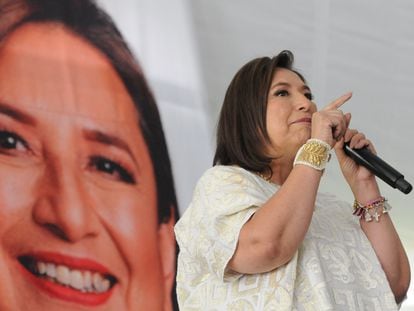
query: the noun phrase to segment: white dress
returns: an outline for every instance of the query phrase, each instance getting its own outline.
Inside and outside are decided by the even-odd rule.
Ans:
[[[176,225],[175,231],[180,250],[178,258],[177,283],[177,293],[180,310],[338,310],[398,310],[394,297],[378,260],[369,242],[360,227],[358,218],[352,215],[352,209],[350,204],[336,200],[335,196],[318,193],[311,223],[303,243],[290,261],[282,267],[266,273],[250,275],[231,272],[225,269],[236,248],[239,233],[244,223],[278,190],[278,186],[270,183],[248,171],[236,166],[216,166],[206,171],[196,186],[192,202]]]

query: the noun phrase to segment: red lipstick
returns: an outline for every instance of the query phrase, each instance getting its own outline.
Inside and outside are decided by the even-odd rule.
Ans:
[[[32,257],[37,261],[40,261],[68,266],[68,267],[72,269],[85,270],[89,270],[103,274],[110,274],[109,270],[101,264],[89,259],[82,258],[78,258],[57,253],[47,252],[36,252],[26,255]]]
[[[78,258],[57,253],[47,252],[37,252],[18,257],[19,269],[27,280],[49,296],[55,298],[87,306],[96,306],[104,304],[111,296],[114,290],[114,286],[117,282],[115,277],[111,274],[107,268],[101,264],[89,259],[83,258]],[[96,292],[98,291],[89,292],[78,290],[71,287],[60,284],[52,278],[46,275],[40,275],[34,272],[33,266],[38,262],[51,263],[57,265],[63,265],[73,270],[97,272],[106,278],[111,280],[111,286],[106,292]]]

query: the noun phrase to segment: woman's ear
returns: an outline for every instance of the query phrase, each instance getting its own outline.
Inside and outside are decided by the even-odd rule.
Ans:
[[[158,231],[158,242],[161,261],[163,271],[164,285],[164,291],[165,299],[164,310],[172,310],[172,302],[171,297],[173,286],[175,280],[176,260],[176,243],[174,231],[175,220],[173,207],[171,207],[171,215],[170,219],[166,222],[160,224]]]

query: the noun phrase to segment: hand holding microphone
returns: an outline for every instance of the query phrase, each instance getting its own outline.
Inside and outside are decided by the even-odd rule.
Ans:
[[[358,149],[350,148],[349,143],[345,143],[343,147],[346,154],[350,157],[357,163],[365,167],[369,170],[375,175],[382,180],[394,188],[396,188],[406,194],[408,194],[412,189],[412,185],[404,179],[404,176],[391,166],[384,161],[379,157],[371,152],[367,147],[365,147]]]
[[[368,142],[363,134],[348,128],[352,116],[348,113],[344,114],[339,108],[352,97],[352,93],[346,93],[325,107],[319,112],[313,116],[313,133],[319,138],[327,142],[332,146],[336,142],[343,150],[341,157],[341,168],[350,180],[354,179],[356,174],[360,171],[355,163],[366,168],[373,174],[394,188],[398,189],[407,195],[412,189],[412,185],[404,179],[403,175],[372,152],[366,146]],[[330,123],[332,133],[324,133],[324,128],[326,132],[326,126],[317,127],[316,124],[323,125],[323,119],[328,120]],[[345,158],[343,152],[352,160]],[[352,140],[353,142],[353,148],[349,147]],[[349,164],[344,166],[345,161]],[[364,174],[361,170],[362,176]]]
[[[394,168],[379,157],[375,154],[366,146],[359,148],[355,146],[351,149],[349,140],[344,140],[347,142],[343,144],[343,150],[347,156],[351,158],[353,161],[369,170],[373,174],[385,182],[392,187],[396,188],[406,194],[408,194],[412,189],[412,185],[404,179],[404,176]],[[365,137],[362,133],[358,133],[356,130],[347,129],[348,135],[354,136],[359,139],[366,141]]]

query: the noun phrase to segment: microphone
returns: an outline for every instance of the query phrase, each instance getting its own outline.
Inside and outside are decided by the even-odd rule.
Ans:
[[[374,154],[366,147],[359,149],[353,149],[349,146],[349,142],[344,145],[344,150],[346,154],[350,157],[357,163],[365,167],[369,170],[375,175],[394,188],[396,188],[406,194],[408,194],[412,189],[412,185],[404,179],[404,176],[380,158]]]

